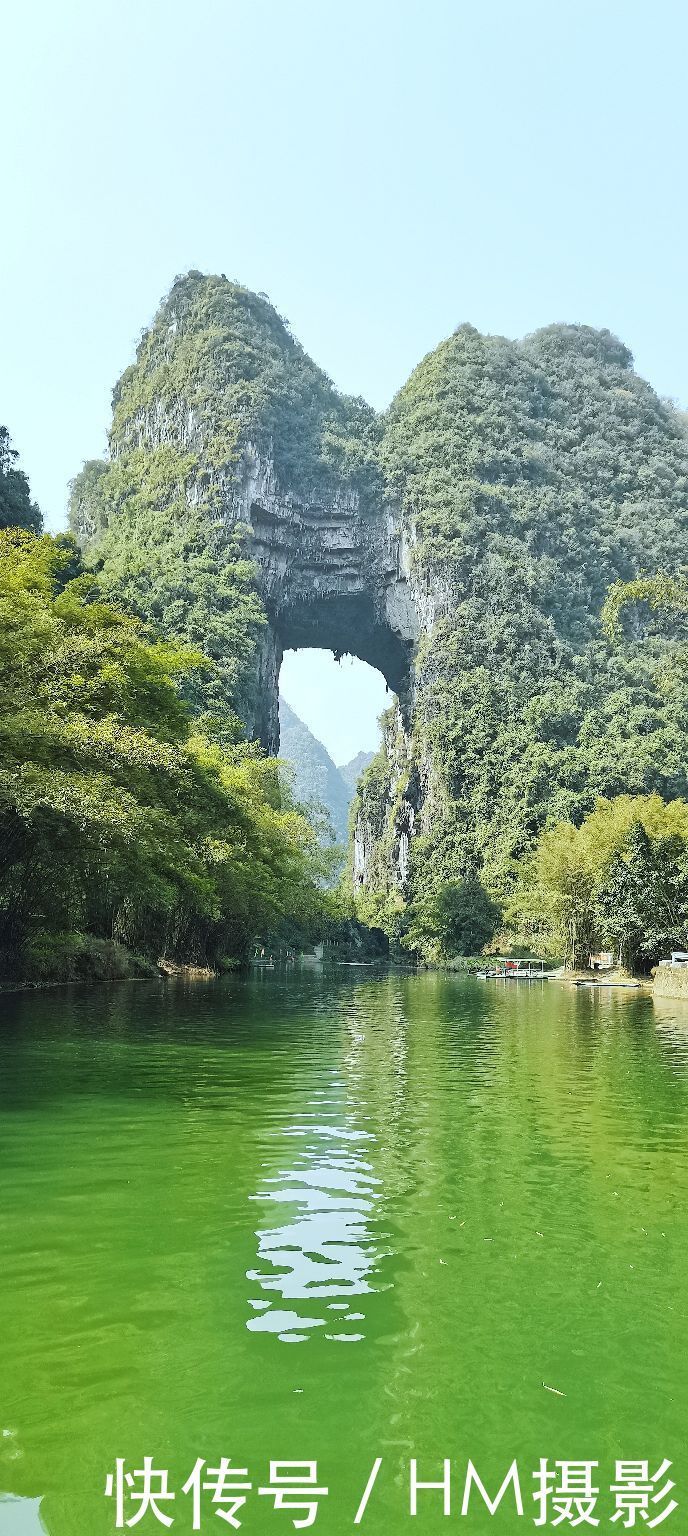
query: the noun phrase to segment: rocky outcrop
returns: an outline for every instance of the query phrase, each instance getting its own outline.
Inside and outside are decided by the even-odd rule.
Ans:
[[[277,699],[279,671],[284,650],[310,647],[329,649],[336,655],[353,654],[380,671],[408,719],[411,703],[411,681],[414,653],[421,632],[423,604],[411,578],[408,544],[394,507],[388,504],[363,508],[357,491],[349,490],[329,498],[307,501],[290,492],[279,492],[273,462],[261,458],[253,445],[246,446],[226,506],[227,515],[250,528],[250,551],[257,565],[259,590],[269,623],[260,647],[256,719],[247,725],[271,752],[278,749]]]
[[[109,464],[86,466],[75,487],[72,525],[103,563],[104,580],[138,612],[212,657],[221,681],[193,702],[209,717],[227,701],[249,735],[273,752],[279,746],[278,681],[285,649],[312,646],[353,654],[380,670],[399,703],[389,717],[384,749],[364,775],[358,798],[354,881],[388,900],[394,922],[407,893],[414,902],[449,880],[483,871],[490,891],[508,896],[516,864],[550,816],[579,821],[600,794],[660,792],[667,798],[688,793],[681,700],[665,690],[654,649],[618,661],[602,633],[599,614],[610,586],[648,570],[672,571],[688,563],[688,443],[683,422],[633,371],[631,355],[613,335],[584,326],[551,326],[518,342],[461,326],[421,362],[382,418],[358,399],[342,396],[306,354],[266,299],[222,278],[192,272],[175,282],[115,391]]]
[[[360,891],[370,888],[389,899],[406,894],[409,879],[411,843],[417,824],[422,816],[422,798],[412,735],[400,706],[395,702],[383,719],[383,741],[379,752],[360,779],[356,795],[352,860],[352,877],[355,890]]]
[[[171,539],[185,516],[208,520],[209,548],[218,528],[247,530],[244,553],[255,561],[258,592],[267,621],[255,641],[252,684],[243,690],[239,711],[248,734],[274,753],[279,747],[278,682],[283,651],[311,645],[354,655],[379,669],[409,718],[414,650],[428,615],[428,596],[413,587],[408,531],[395,501],[387,495],[377,459],[378,418],[363,402],[342,397],[302,350],[267,300],[224,280],[191,273],[176,282],[138,348],[136,363],[126,371],[115,390],[109,464],[89,463],[74,483],[71,523],[81,543],[96,550],[116,515],[141,497],[143,518],[161,505],[160,530],[164,540],[164,508],[168,507]],[[204,637],[181,627],[182,635],[202,644]]]

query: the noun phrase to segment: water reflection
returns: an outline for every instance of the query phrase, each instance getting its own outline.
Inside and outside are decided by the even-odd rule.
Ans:
[[[35,1501],[0,1502],[0,1536],[78,1536],[110,1536],[113,1516],[101,1493],[114,1457],[154,1452],[182,1486],[197,1454],[223,1455],[227,1444],[258,1472],[270,1454],[317,1455],[338,1493],[325,1513],[333,1536],[348,1532],[374,1454],[386,1458],[365,1529],[380,1536],[405,1524],[395,1470],[416,1453],[429,1468],[439,1448],[468,1447],[490,1485],[515,1455],[530,1468],[541,1455],[622,1453],[670,1457],[684,1482],[688,1360],[679,1344],[686,1305],[688,1246],[688,1007],[631,993],[578,992],[564,987],[493,989],[466,978],[429,974],[378,979],[270,977],[186,991],[135,986],[4,1000],[0,1089],[0,1384],[0,1486],[19,1495],[47,1489],[39,1515]],[[275,1342],[311,1344],[291,1352]],[[330,1340],[359,1346],[331,1351]]]
[[[259,1285],[264,1295],[250,1300],[255,1314],[247,1323],[249,1331],[275,1333],[284,1342],[305,1342],[314,1328],[325,1329],[325,1337],[336,1342],[360,1342],[366,1315],[359,1310],[361,1297],[381,1288],[375,1281],[384,1252],[371,1224],[381,1195],[380,1181],[375,1177],[370,1157],[377,1140],[373,1133],[348,1123],[340,1094],[316,1096],[313,1111],[274,1133],[280,1144],[280,1161],[284,1154],[284,1139],[293,1140],[296,1145],[288,1166],[274,1167],[274,1158],[268,1158],[262,1188],[250,1198],[265,1205],[266,1223],[256,1230],[260,1267],[248,1271],[248,1278]],[[328,1111],[344,1123],[329,1123],[322,1115]]]
[[[41,1499],[21,1499],[6,1495],[0,1494],[0,1531],[3,1536],[45,1536],[45,1529],[39,1514]]]

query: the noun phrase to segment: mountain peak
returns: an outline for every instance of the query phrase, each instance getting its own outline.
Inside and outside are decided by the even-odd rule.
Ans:
[[[338,765],[338,772],[349,787],[352,798],[357,782],[361,775],[369,765],[375,755],[373,752],[359,751],[350,761],[343,765]]]
[[[302,803],[316,802],[325,807],[329,815],[337,842],[346,844],[348,840],[348,813],[354,789],[330,757],[326,749],[280,695],[279,704],[280,739],[280,758],[290,764],[294,773],[294,790],[297,800]]]

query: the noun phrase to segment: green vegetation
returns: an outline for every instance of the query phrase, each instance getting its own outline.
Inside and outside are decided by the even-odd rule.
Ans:
[[[688,614],[688,583],[685,577],[677,577],[664,574],[656,574],[652,576],[643,576],[629,582],[618,582],[609,590],[602,615],[607,632],[614,637],[623,632],[623,619],[630,614],[631,633],[640,638],[647,631],[649,614],[655,616],[663,628],[667,628],[667,621],[674,615],[684,627]]]
[[[348,819],[353,790],[348,784],[322,744],[292,710],[284,698],[280,697],[279,706],[280,734],[280,759],[287,765],[292,777],[294,795],[299,803],[311,809],[311,819],[318,816],[322,822],[321,839],[326,845],[339,844],[342,863],[348,841]]]
[[[273,685],[263,668],[264,608],[239,511],[248,517],[252,466],[269,464],[279,495],[315,504],[339,492],[357,490],[364,516],[393,498],[408,529],[414,585],[436,615],[417,652],[409,730],[391,712],[383,751],[364,773],[355,804],[366,861],[366,885],[355,893],[359,918],[430,960],[457,954],[475,939],[461,929],[461,892],[485,892],[484,932],[513,901],[527,857],[546,828],[583,825],[600,798],[660,796],[667,804],[688,795],[684,722],[688,703],[688,669],[681,640],[681,569],[688,564],[688,445],[684,418],[634,373],[630,352],[609,331],[555,324],[518,343],[461,326],[419,365],[384,416],[336,392],[264,297],[221,278],[193,272],[175,282],[115,391],[109,462],[87,464],[72,488],[72,523],[106,598],[153,626],[153,632],[210,658],[182,675],[177,683],[207,739],[233,751],[255,717],[257,689]]]
[[[630,970],[646,971],[672,948],[684,948],[688,931],[688,804],[680,799],[666,805],[658,795],[642,797],[621,796],[611,801],[602,799],[578,827],[566,821],[542,832],[533,853],[523,863],[510,915],[516,926],[530,934],[551,953],[563,953],[573,966],[588,966],[590,954],[602,949],[611,949],[621,965]]]
[[[4,977],[48,979],[122,973],[121,947],[146,961],[163,956],[207,966],[245,955],[256,936],[319,932],[329,907],[321,885],[329,869],[310,825],[289,802],[275,764],[243,745],[226,752],[201,734],[182,695],[181,683],[210,666],[201,655],[171,642],[151,641],[139,622],[108,604],[70,536],[40,538],[19,529],[0,533],[0,661],[4,687],[0,704],[0,823],[3,857],[0,879],[0,971]]]
[[[41,513],[31,498],[28,479],[24,473],[16,467],[18,452],[12,446],[8,430],[5,426],[0,426],[0,529],[15,526],[38,532],[41,527]]]
[[[104,590],[144,619],[209,655],[216,665],[212,674],[195,678],[189,701],[206,714],[205,729],[223,741],[236,740],[252,717],[256,682],[255,660],[264,614],[244,547],[245,530],[231,519],[234,500],[241,490],[241,450],[253,450],[271,461],[281,490],[310,500],[344,485],[358,490],[364,505],[377,494],[382,479],[375,454],[380,424],[365,402],[339,395],[322,371],[311,361],[267,300],[223,278],[192,272],[177,280],[141,341],[135,363],[125,371],[115,391],[110,461],[89,461],[72,485],[70,526],[99,565]]]
[[[243,733],[239,716],[247,711],[253,682],[253,662],[258,634],[265,619],[255,588],[253,565],[244,557],[244,529],[225,526],[212,493],[202,505],[190,500],[187,479],[193,472],[193,457],[167,446],[147,453],[141,447],[112,461],[107,467],[88,464],[72,488],[72,505],[93,507],[95,496],[103,526],[97,542],[97,563],[102,592],[163,633],[203,652],[214,664],[198,671],[184,684],[187,700],[203,718],[204,730],[222,743],[239,741]]]
[[[688,445],[683,418],[632,371],[629,351],[607,332],[572,326],[551,326],[518,344],[462,326],[418,367],[387,413],[381,452],[385,473],[415,534],[415,580],[434,599],[437,618],[418,655],[407,775],[418,812],[402,929],[433,901],[446,883],[478,876],[498,904],[510,900],[518,864],[545,825],[563,820],[579,824],[601,796],[658,794],[670,801],[688,790],[685,726],[688,676],[665,629],[603,627],[599,618],[610,587],[618,605],[620,588],[650,568],[676,573],[688,560]],[[388,855],[398,841],[398,792],[380,812],[378,787],[388,770],[382,758],[360,787],[359,806],[363,818],[383,820]],[[387,902],[389,931],[399,930],[398,898],[373,871],[380,921]]]
[[[501,916],[501,911],[476,876],[459,881],[447,881],[421,899],[411,911],[411,922],[405,938],[406,946],[441,961],[477,956],[495,936]]]
[[[366,868],[366,884],[354,887],[354,899],[360,919],[371,927],[385,931],[396,950],[400,947],[408,929],[409,907],[402,894],[398,874],[398,853],[402,826],[406,823],[407,811],[404,795],[409,789],[410,744],[400,722],[398,710],[393,706],[381,715],[382,745],[360,777],[350,813],[350,824],[365,852]]]

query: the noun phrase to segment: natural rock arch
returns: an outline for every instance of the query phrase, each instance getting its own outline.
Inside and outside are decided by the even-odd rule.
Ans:
[[[271,752],[279,749],[278,696],[279,669],[285,649],[328,648],[337,656],[352,654],[377,669],[398,699],[404,717],[409,712],[413,661],[421,626],[410,573],[409,549],[392,505],[364,510],[355,491],[308,503],[278,490],[272,465],[250,450],[244,454],[239,495],[234,497],[234,516],[250,529],[250,552],[257,568],[259,590],[268,620],[257,650],[256,718],[248,722],[249,730]]]
[[[645,570],[675,571],[688,563],[688,444],[684,420],[633,371],[629,350],[607,331],[557,324],[516,342],[462,325],[422,361],[382,416],[359,398],[339,394],[266,299],[226,280],[193,272],[176,280],[115,389],[109,461],[88,463],[73,486],[71,525],[99,564],[106,589],[161,629],[209,656],[216,666],[189,699],[201,717],[278,749],[278,674],[285,647],[316,646],[352,653],[380,669],[401,706],[386,718],[383,750],[358,794],[356,878],[371,891],[371,913],[397,931],[401,904],[421,901],[441,882],[479,869],[490,889],[510,897],[517,861],[551,815],[579,821],[599,794],[661,792],[665,798],[688,794],[682,695],[663,688],[653,648],[619,656],[599,625],[608,588]]]

